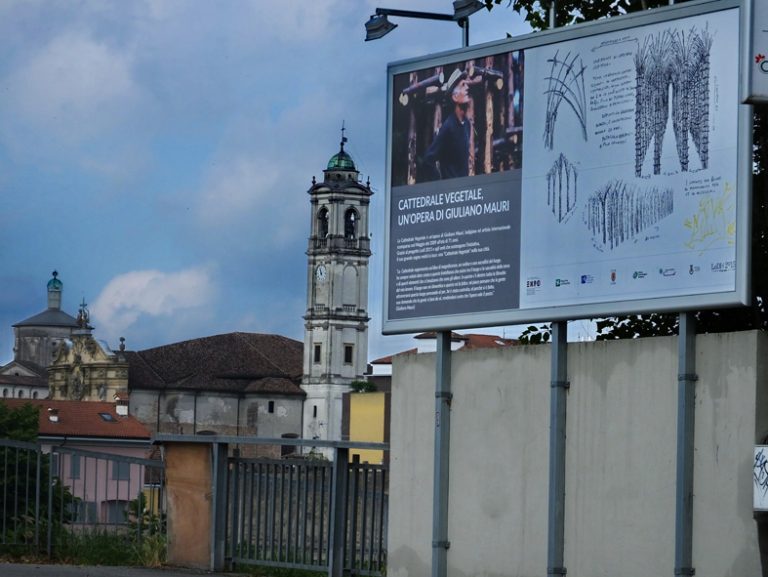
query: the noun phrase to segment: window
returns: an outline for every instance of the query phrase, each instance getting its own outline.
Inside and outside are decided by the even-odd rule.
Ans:
[[[70,462],[69,479],[80,479],[80,467],[81,463],[80,456],[72,454],[70,457]]]
[[[296,446],[290,445],[281,445],[281,456],[285,456],[293,454],[296,452]],[[297,439],[299,434],[292,433],[281,434],[281,438],[288,439]]]
[[[329,230],[329,220],[328,211],[326,208],[322,208],[318,213],[317,220],[318,237],[322,239],[326,238],[328,234]]]
[[[130,463],[117,461],[113,461],[112,466],[112,480],[130,480]]]
[[[3,390],[3,396],[4,398],[8,397],[9,392],[7,388],[6,388],[4,389]]]
[[[344,364],[353,364],[354,345],[350,344],[344,344]]]
[[[32,398],[35,399],[39,398],[38,397],[38,392],[36,391],[35,390],[32,394]]]
[[[313,361],[315,364],[319,364],[321,361],[321,345],[319,344],[315,344],[314,346]]]
[[[107,523],[117,524],[126,522],[128,517],[128,502],[124,500],[111,500],[103,502],[106,509],[106,519]]]
[[[317,405],[313,405],[313,418],[317,418],[318,409]]]
[[[247,413],[247,426],[251,428],[256,427],[258,418],[258,403],[253,403],[248,406]]]
[[[346,239],[357,239],[357,225],[358,217],[357,212],[351,208],[346,211],[344,219],[345,226],[344,230],[344,234]]]
[[[274,413],[275,408],[275,404],[274,401],[269,401],[268,404],[268,413],[272,414],[273,413]]]
[[[20,398],[24,398],[24,392],[23,390],[19,390],[17,395],[19,399]]]
[[[67,508],[73,515],[72,521],[76,523],[94,523],[98,522],[96,511],[97,502],[89,501],[83,501],[79,499],[74,503],[70,503]]]

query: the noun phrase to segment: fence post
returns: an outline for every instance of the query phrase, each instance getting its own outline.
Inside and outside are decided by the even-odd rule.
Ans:
[[[240,550],[240,541],[242,537],[239,532],[239,509],[240,463],[239,459],[240,455],[240,450],[236,447],[233,451],[234,460],[231,469],[228,468],[230,493],[232,495],[231,514],[230,537],[230,545],[229,560],[227,564],[227,569],[232,570],[233,561],[236,555]],[[243,498],[246,498],[244,493]]]
[[[329,541],[328,577],[342,577],[344,569],[344,536],[346,525],[347,486],[349,467],[349,448],[336,447],[334,456],[331,501],[331,517]]]
[[[212,516],[211,545],[211,571],[220,571],[224,569],[225,561],[226,539],[227,487],[227,461],[228,445],[224,443],[212,443]]]

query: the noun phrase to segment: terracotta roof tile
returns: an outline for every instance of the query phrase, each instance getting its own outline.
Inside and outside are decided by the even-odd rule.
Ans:
[[[114,403],[88,401],[72,401],[41,399],[2,399],[1,402],[12,408],[17,408],[27,404],[39,407],[39,436],[74,436],[81,437],[150,440],[150,431],[133,416],[117,416]],[[50,422],[48,408],[58,409],[58,422]],[[106,419],[101,415],[110,415]]]

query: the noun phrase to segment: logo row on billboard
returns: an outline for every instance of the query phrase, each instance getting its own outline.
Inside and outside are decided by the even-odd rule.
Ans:
[[[650,273],[646,270],[638,269],[633,271],[627,275],[621,274],[615,269],[611,269],[608,275],[608,279],[611,285],[615,285],[620,281],[620,277],[624,276],[634,281],[646,279]],[[710,273],[726,273],[735,271],[736,267],[736,260],[712,262],[709,267]],[[529,295],[535,293],[537,289],[543,288],[547,283],[540,277],[529,277],[526,281],[525,287]],[[677,267],[660,267],[655,271],[658,277],[675,277],[680,272]],[[588,285],[593,284],[596,280],[596,276],[592,274],[582,274],[578,276],[578,284],[583,285]],[[571,278],[557,277],[551,281],[555,288],[570,286],[572,282]],[[691,276],[701,272],[700,265],[690,264],[686,272]]]

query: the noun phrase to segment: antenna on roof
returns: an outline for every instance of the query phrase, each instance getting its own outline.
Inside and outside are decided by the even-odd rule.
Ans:
[[[345,122],[343,119],[342,123],[341,134],[342,132],[341,143],[341,149],[343,152],[344,146],[348,139],[344,135],[346,129],[345,128]]]

